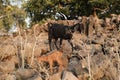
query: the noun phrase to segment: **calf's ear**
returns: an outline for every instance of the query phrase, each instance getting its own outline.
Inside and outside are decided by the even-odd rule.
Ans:
[[[59,47],[59,51],[63,52],[63,48],[61,47],[60,49]]]

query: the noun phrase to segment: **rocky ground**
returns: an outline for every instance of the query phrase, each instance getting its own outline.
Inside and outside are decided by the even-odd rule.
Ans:
[[[49,69],[49,65],[46,63],[39,64],[36,59],[37,56],[44,55],[49,51],[48,40],[48,36],[47,32],[43,31],[42,31],[38,35],[36,30],[35,32],[37,33],[27,32],[22,32],[25,33],[21,36],[20,34],[16,36],[1,36],[0,39],[0,80],[61,80],[61,76],[63,80],[119,80],[120,78],[120,57],[119,59],[120,53],[120,31],[111,31],[103,29],[102,31],[97,33],[98,34],[92,34],[87,37],[83,34],[81,34],[77,32],[74,33],[72,41],[74,45],[74,50],[72,53],[70,45],[67,41],[63,41],[62,47],[63,47],[64,56],[66,56],[70,54],[68,63],[67,64],[66,63],[67,67],[65,70],[58,72],[57,70],[58,66],[57,63],[54,67],[54,73],[50,75]],[[72,70],[77,74],[77,78],[74,74],[73,76]],[[66,59],[68,59],[67,56]]]

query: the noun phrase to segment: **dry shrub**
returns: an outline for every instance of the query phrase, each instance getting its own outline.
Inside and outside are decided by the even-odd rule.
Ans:
[[[40,24],[37,24],[33,25],[31,29],[32,29],[32,34],[33,32],[36,37],[37,36],[42,32],[43,32],[43,30],[42,26],[38,25]],[[36,33],[34,33],[34,32],[35,32]]]
[[[44,64],[38,62],[38,60],[36,58],[34,59],[35,65],[34,69],[36,70],[34,70],[37,74],[38,72],[38,74],[41,78],[45,80],[49,80],[50,76],[49,71]]]
[[[31,57],[32,55],[32,54],[34,43],[27,43],[25,48],[24,49],[25,53],[25,57]],[[35,49],[34,56],[39,56],[41,52],[40,46],[36,46]]]

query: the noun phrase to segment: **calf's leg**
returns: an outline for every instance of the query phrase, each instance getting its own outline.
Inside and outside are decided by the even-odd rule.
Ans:
[[[53,67],[52,69],[53,65],[53,62],[51,61],[49,62],[50,68],[50,74],[53,74]]]
[[[51,45],[52,40],[50,38],[49,40],[49,47],[51,52],[52,50],[52,43]]]
[[[61,57],[59,58],[61,59],[57,60],[57,61],[59,65],[59,71],[62,71],[63,65]]]
[[[60,49],[62,44],[63,39],[60,39]]]

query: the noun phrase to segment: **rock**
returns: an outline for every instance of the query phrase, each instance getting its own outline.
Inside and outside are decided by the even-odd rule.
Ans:
[[[15,73],[17,79],[20,80],[18,79],[25,80],[35,75],[35,71],[31,69],[18,69]]]
[[[70,58],[69,61],[68,65],[67,70],[72,72],[73,73],[77,76],[78,74],[82,74],[81,73],[82,66],[80,62],[80,58],[76,56],[74,56]]]
[[[3,58],[7,58],[6,57],[15,55],[17,50],[15,49],[14,45],[9,44],[5,43],[5,45],[3,42],[3,45],[0,45],[0,57],[2,61]],[[9,42],[9,41],[8,40],[8,42]]]
[[[9,73],[15,70],[15,68],[16,70],[15,65],[19,63],[18,58],[16,56],[12,56],[10,60],[6,60],[5,62],[0,62],[0,72],[7,73]]]
[[[32,77],[26,80],[42,80],[42,78],[38,75],[36,75]]]
[[[64,80],[80,80],[70,72],[68,71],[63,71],[62,76],[61,74],[61,79]]]

